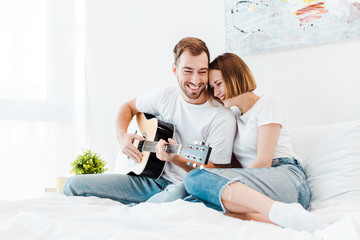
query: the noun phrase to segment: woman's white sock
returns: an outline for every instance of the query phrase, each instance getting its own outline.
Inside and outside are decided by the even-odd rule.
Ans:
[[[321,229],[327,226],[328,224],[317,217],[313,214],[304,209],[299,203],[291,203],[291,204],[280,202],[275,201],[271,207],[269,213],[269,219],[273,222],[283,227],[291,228],[297,230],[303,230],[311,232]]]

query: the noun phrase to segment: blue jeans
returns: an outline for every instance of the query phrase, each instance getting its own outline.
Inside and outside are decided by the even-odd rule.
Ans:
[[[190,171],[185,178],[184,184],[187,191],[191,196],[184,199],[193,202],[202,202],[209,207],[220,211],[225,210],[221,201],[221,196],[225,186],[233,182],[240,182],[274,200],[289,203],[299,202],[306,210],[309,207],[311,194],[304,170],[299,163],[295,159],[287,158],[279,158],[273,160],[272,167],[266,168],[259,168],[205,169],[201,170],[197,169]]]
[[[78,175],[68,178],[64,184],[63,193],[68,196],[94,196],[102,198],[107,198],[118,201],[124,204],[139,203],[144,202],[156,194],[164,190],[167,186],[172,185],[172,182],[161,177],[157,179],[150,178],[139,176],[134,176],[119,174],[91,174],[87,175]]]
[[[188,196],[189,196],[185,189],[184,184],[183,182],[178,182],[180,183],[171,184],[166,187],[164,191],[161,192],[156,194],[146,201],[146,202],[153,203],[161,203],[170,202],[174,201],[178,199],[183,199]]]

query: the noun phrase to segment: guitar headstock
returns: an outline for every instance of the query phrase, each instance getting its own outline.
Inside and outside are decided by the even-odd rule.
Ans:
[[[191,166],[191,165],[195,168],[199,167],[203,169],[203,165],[206,165],[208,162],[212,148],[202,143],[200,144],[189,144],[183,145],[180,154],[183,157],[189,160],[188,165]]]

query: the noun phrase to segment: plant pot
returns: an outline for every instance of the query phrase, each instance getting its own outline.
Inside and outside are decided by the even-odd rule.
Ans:
[[[62,191],[64,183],[68,177],[56,177],[56,190],[58,193],[62,193]]]

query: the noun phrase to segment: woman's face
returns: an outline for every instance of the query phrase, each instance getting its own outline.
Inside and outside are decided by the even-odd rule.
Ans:
[[[231,102],[227,101],[231,99],[224,100],[226,93],[226,87],[225,82],[223,79],[223,78],[222,74],[220,70],[216,70],[212,69],[209,72],[209,83],[211,88],[213,89],[214,95],[217,98],[221,101],[222,101],[225,107],[232,107],[227,105]]]
[[[214,94],[215,97],[222,101],[225,96],[226,91],[225,90],[225,85],[222,74],[220,70],[216,70],[212,69],[209,72],[209,82],[210,86],[213,90]]]

